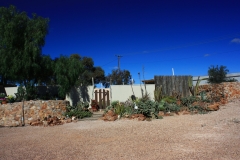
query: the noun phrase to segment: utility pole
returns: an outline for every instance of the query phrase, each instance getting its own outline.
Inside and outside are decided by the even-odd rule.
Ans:
[[[120,58],[123,56],[118,55],[114,55],[118,57],[118,70],[120,70]]]

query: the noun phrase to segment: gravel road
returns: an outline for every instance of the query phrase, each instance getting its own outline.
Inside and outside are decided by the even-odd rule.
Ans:
[[[223,160],[240,159],[240,100],[237,100],[221,107],[219,111],[209,113],[202,115],[184,115],[164,117],[164,119],[150,121],[120,120],[113,122],[105,122],[101,120],[93,121],[80,121],[76,123],[72,123],[51,127],[28,126],[22,127],[6,127],[0,128],[0,160],[42,160],[47,159],[56,160],[54,159],[63,160],[93,160],[134,159],[138,160],[173,159],[184,159]]]

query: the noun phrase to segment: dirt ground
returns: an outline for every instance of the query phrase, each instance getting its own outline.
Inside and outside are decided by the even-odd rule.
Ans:
[[[148,160],[163,159],[185,159],[223,160],[240,159],[240,100],[221,106],[219,111],[209,113],[202,115],[184,115],[164,117],[164,119],[150,121],[122,120],[118,120],[114,122],[105,122],[101,120],[95,121],[83,121],[51,127],[28,126],[22,127],[8,127],[0,128],[0,160],[6,160],[29,159],[34,160],[53,159],[68,160],[66,159],[92,160],[134,159],[140,160],[144,159]]]

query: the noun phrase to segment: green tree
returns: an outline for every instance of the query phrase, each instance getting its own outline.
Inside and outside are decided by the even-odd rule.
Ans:
[[[115,85],[119,85],[123,84],[127,85],[131,84],[131,75],[129,71],[127,70],[120,70],[116,69],[111,71],[113,72],[110,74],[108,74],[107,78],[106,76],[106,81],[103,83],[105,87],[109,87],[109,82],[111,82],[111,84]]]
[[[13,79],[14,75],[14,71],[13,67],[9,67],[14,65],[13,60],[14,55],[19,54],[17,49],[21,49],[23,44],[21,39],[18,43],[18,39],[22,38],[23,33],[24,31],[25,25],[21,24],[26,22],[26,21],[24,12],[20,13],[18,12],[14,6],[10,6],[9,8],[1,7],[0,8],[0,58],[1,56],[0,62],[1,66],[0,68],[1,82],[4,86],[5,85],[9,79]]]
[[[227,77],[226,76],[229,71],[226,66],[222,66],[222,65],[220,66],[216,65],[218,66],[213,66],[209,67],[208,73],[209,79],[208,78],[208,83],[218,83],[225,82],[227,81]]]
[[[54,75],[54,69],[55,61],[51,59],[52,58],[48,55],[42,55],[40,59],[41,59],[40,63],[41,71],[43,72],[40,72],[37,80],[37,84],[40,85],[56,85],[56,79]]]
[[[75,53],[76,54],[72,54],[71,53],[70,58],[74,58],[80,60],[81,60],[81,56],[79,54]]]
[[[56,60],[54,73],[56,77],[56,83],[60,85],[59,90],[59,95],[63,97],[65,97],[66,94],[69,94],[71,88],[75,86],[79,85],[78,80],[83,71],[83,66],[81,61],[75,58],[71,57],[70,58],[61,55],[60,58],[59,58]]]
[[[1,69],[0,70],[1,80],[4,85],[9,80],[14,80],[25,85],[26,87],[30,85],[34,85],[41,74],[40,73],[44,71],[41,69],[41,64],[42,48],[45,43],[45,38],[48,32],[48,24],[49,20],[36,15],[37,14],[32,14],[32,17],[30,19],[26,12],[19,12],[13,5],[8,8],[2,7],[0,9],[0,58]]]
[[[84,72],[80,75],[79,82],[80,84],[85,85],[91,85],[92,83],[92,78],[94,78],[94,83],[97,84],[104,80],[105,79],[105,75],[104,70],[100,67],[94,67],[94,62],[92,58],[88,57],[83,57],[81,60],[82,63],[84,68]]]

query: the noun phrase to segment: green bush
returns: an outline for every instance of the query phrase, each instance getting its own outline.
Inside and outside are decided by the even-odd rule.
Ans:
[[[135,112],[134,111],[133,107],[129,106],[125,107],[125,113],[124,111],[123,115],[131,115]]]
[[[166,105],[165,110],[169,112],[179,112],[180,110],[180,106],[176,105],[178,104],[173,103],[169,104],[170,103],[166,103]]]
[[[175,100],[177,99],[171,96],[166,96],[161,100],[163,100],[167,103],[176,103],[177,100]]]
[[[118,103],[119,105],[119,101],[112,101],[111,104],[112,107],[116,107],[117,105]]]
[[[160,111],[164,111],[165,112],[166,111],[165,104],[166,104],[165,100],[162,99],[158,105],[158,110]]]
[[[197,97],[195,96],[189,96],[187,97],[181,98],[181,103],[182,105],[187,107],[193,103],[201,100]]]
[[[64,116],[69,117],[75,116],[76,117],[79,119],[81,119],[87,117],[91,117],[92,116],[92,112],[91,112],[87,110],[72,110],[68,112],[66,112],[65,111]]]
[[[208,79],[208,83],[218,83],[225,82],[227,81],[227,77],[226,76],[229,71],[226,66],[222,66],[222,65],[220,66],[216,65],[218,66],[213,66],[209,67],[208,74],[209,78]]]
[[[84,109],[88,109],[89,105],[89,104],[90,103],[86,102],[79,101],[77,104],[77,108]]]
[[[119,104],[115,106],[117,107],[114,108],[114,112],[118,115],[120,115],[120,118],[125,112],[125,107],[123,105]]]
[[[91,113],[88,109],[81,107],[83,106],[67,106],[67,111],[62,115],[70,117],[74,116],[80,119],[87,117],[91,117],[92,115],[92,111]]]
[[[15,97],[12,95],[8,95],[7,99],[8,97],[8,100],[9,103],[14,103],[15,101]]]
[[[16,99],[16,101],[21,101],[25,98],[26,92],[26,91],[23,86],[21,83],[17,90]]]
[[[154,118],[152,117],[158,118],[158,114],[159,110],[158,107],[158,103],[150,100],[146,100],[148,101],[139,101],[137,104],[138,108],[137,112],[140,113],[149,118],[150,117],[151,117]]]

